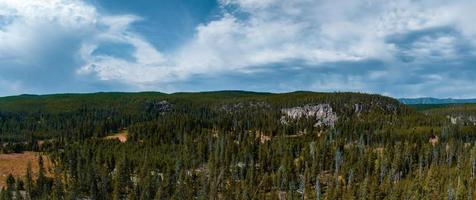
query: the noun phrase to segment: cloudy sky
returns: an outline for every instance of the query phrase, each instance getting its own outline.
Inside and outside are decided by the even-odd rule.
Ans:
[[[398,97],[417,97],[426,96],[463,98],[476,97],[476,1],[470,0],[232,0],[0,0],[0,96],[28,93],[38,94],[68,92],[125,91],[153,90],[167,92],[240,89],[245,90],[279,92],[299,90],[326,91],[352,91],[376,93]]]

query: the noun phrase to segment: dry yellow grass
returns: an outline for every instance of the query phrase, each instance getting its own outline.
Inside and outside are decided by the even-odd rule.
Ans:
[[[112,139],[112,140],[116,139],[120,141],[122,143],[123,143],[127,142],[128,134],[127,130],[123,130],[118,133],[114,134],[115,135],[106,136],[105,139]]]
[[[38,171],[39,167],[38,162],[38,158],[39,154],[35,152],[22,152],[24,153],[4,154],[0,154],[0,188],[5,186],[6,179],[9,174],[12,174],[15,178],[19,178],[19,177],[23,179],[26,173],[28,163],[31,162],[32,169],[34,178],[38,175]],[[47,172],[49,171],[50,163],[47,157],[43,155],[44,165]]]

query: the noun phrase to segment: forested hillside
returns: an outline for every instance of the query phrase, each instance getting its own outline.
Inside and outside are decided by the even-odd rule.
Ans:
[[[355,93],[325,93],[297,92],[281,94],[229,91],[215,92],[166,94],[153,92],[131,93],[68,94],[39,96],[28,95],[0,98],[0,137],[2,153],[33,151],[47,155],[50,167],[44,167],[43,159],[38,159],[39,172],[28,170],[23,177],[9,176],[0,198],[5,199],[25,198],[30,199],[300,199],[472,199],[476,194],[476,125],[463,120],[454,120],[446,113],[447,107],[407,107],[397,100],[383,96]]]
[[[457,99],[449,98],[443,99],[435,98],[426,97],[422,98],[403,98],[399,99],[399,101],[405,104],[411,105],[424,104],[459,104],[476,103],[476,99]]]

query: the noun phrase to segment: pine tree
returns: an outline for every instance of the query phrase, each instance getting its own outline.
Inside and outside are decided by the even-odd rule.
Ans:
[[[56,169],[55,172],[55,177],[53,189],[53,199],[56,200],[63,200],[65,195],[64,192],[63,181],[62,183],[61,172],[60,174],[59,169]]]
[[[15,192],[15,196],[16,200],[23,200],[23,196],[21,195],[20,190],[24,190],[24,183],[21,179],[17,179],[16,181]]]
[[[15,188],[15,179],[12,174],[9,174],[7,177],[6,181],[7,185],[7,190],[13,191]]]
[[[322,197],[320,196],[322,195],[321,192],[321,190],[320,179],[319,174],[316,179],[315,187],[316,197],[317,200],[321,200]]]
[[[115,174],[114,182],[113,199],[116,200],[121,200],[126,198],[132,184],[129,175],[130,177],[130,172],[128,169],[127,160],[124,158],[119,164],[116,169]]]
[[[0,200],[12,200],[8,198],[8,193],[6,189],[4,188],[6,187],[2,187],[0,190]]]
[[[20,190],[17,188],[15,191],[15,200],[23,200],[23,196],[21,194]]]
[[[26,198],[29,200],[33,199],[33,191],[34,187],[32,173],[31,163],[29,162],[27,166],[27,169],[25,177],[25,182]]]
[[[6,181],[7,185],[7,186],[6,190],[4,187],[5,192],[4,197],[6,200],[10,200],[13,199],[13,192],[15,189],[15,180],[14,178],[10,173],[7,177]]]
[[[46,187],[48,187],[47,183],[46,172],[44,165],[43,156],[41,155],[39,155],[38,160],[39,171],[38,172],[38,177],[36,183],[36,188],[35,190],[38,195],[38,196],[42,197],[41,196],[48,194],[48,190],[50,190]]]

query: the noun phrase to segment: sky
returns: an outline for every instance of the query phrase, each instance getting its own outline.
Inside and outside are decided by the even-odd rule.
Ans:
[[[24,94],[37,94],[115,91],[159,91],[163,92],[229,90],[242,90],[280,92],[303,90],[328,92],[345,91],[376,93],[397,97],[438,97],[467,98],[476,97],[476,11],[476,0],[232,0],[0,0],[0,96]]]

